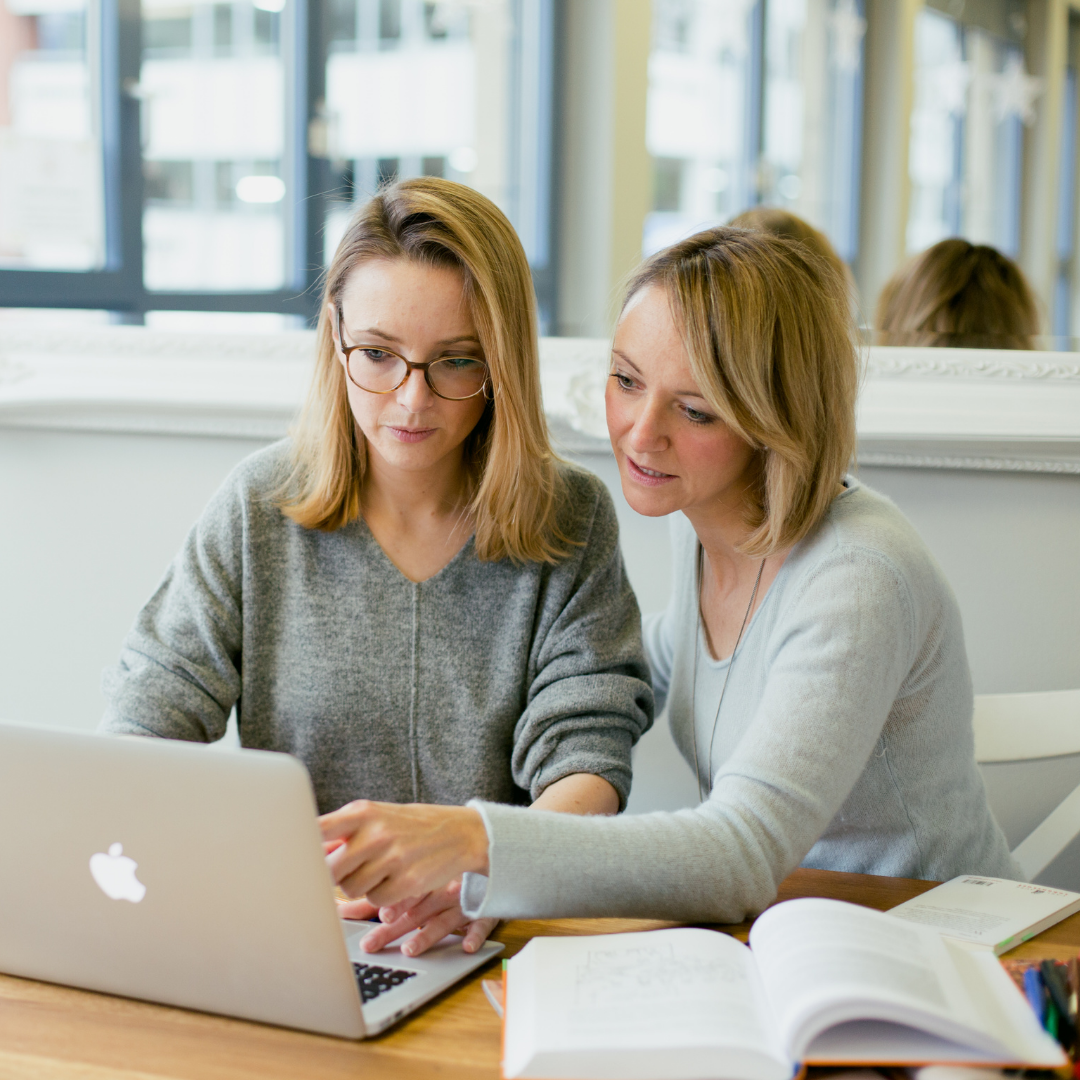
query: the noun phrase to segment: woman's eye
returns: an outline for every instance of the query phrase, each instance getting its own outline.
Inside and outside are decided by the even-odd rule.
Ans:
[[[448,358],[442,361],[457,371],[467,371],[480,365],[481,361],[473,358],[463,357],[456,357],[454,358]]]
[[[615,379],[620,388],[624,390],[632,390],[634,387],[634,380],[629,376],[617,371],[612,373],[611,377]]]
[[[383,350],[367,348],[361,351],[365,358],[376,363],[382,362],[393,359],[393,354]]]
[[[684,406],[684,411],[686,416],[692,423],[699,424],[707,424],[712,422],[714,418],[708,414],[692,408],[688,406]]]

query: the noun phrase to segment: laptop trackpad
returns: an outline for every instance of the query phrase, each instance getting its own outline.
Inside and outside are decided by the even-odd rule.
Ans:
[[[400,953],[400,946],[419,931],[412,931],[391,943],[378,953],[366,953],[360,947],[360,940],[382,923],[370,921],[340,920],[350,959],[356,962],[372,962],[375,957],[394,953],[394,964],[409,968],[411,964],[418,970],[426,970],[434,966],[441,968],[456,951],[456,960],[472,960],[473,956],[461,950],[462,936],[454,934],[449,934],[419,957],[407,957]]]

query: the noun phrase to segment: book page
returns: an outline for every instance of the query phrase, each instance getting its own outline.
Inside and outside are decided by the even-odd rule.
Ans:
[[[724,1065],[737,1064],[740,1075],[783,1080],[793,1071],[773,1032],[769,1008],[748,948],[727,935],[707,930],[677,929],[650,932],[574,938],[536,938],[509,964],[505,1071],[507,1076],[651,1076],[661,1063],[665,1076],[716,1076],[719,1049],[724,1049]]]
[[[751,945],[789,1052],[800,1060],[810,1052],[814,1037],[833,1025],[858,1020],[874,1020],[905,1024],[972,1048],[972,1060],[1016,1060],[996,1031],[984,1022],[938,933],[862,907],[830,900],[804,899],[778,905],[761,916],[751,932]]]

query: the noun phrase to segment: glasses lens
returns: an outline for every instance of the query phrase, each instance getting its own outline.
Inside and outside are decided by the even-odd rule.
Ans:
[[[359,386],[367,390],[378,393],[388,392],[396,388],[404,379],[407,373],[407,366],[401,358],[387,351],[375,349],[357,349],[349,355],[349,373],[353,381]]]
[[[450,358],[434,362],[429,369],[431,383],[438,394],[449,399],[462,399],[470,397],[480,392],[487,377],[487,366],[482,362],[472,358]]]

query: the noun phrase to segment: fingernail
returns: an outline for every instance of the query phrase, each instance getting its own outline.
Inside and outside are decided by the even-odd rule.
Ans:
[[[410,942],[405,944],[402,948],[403,953],[409,956],[416,956],[417,948],[414,942]]]

